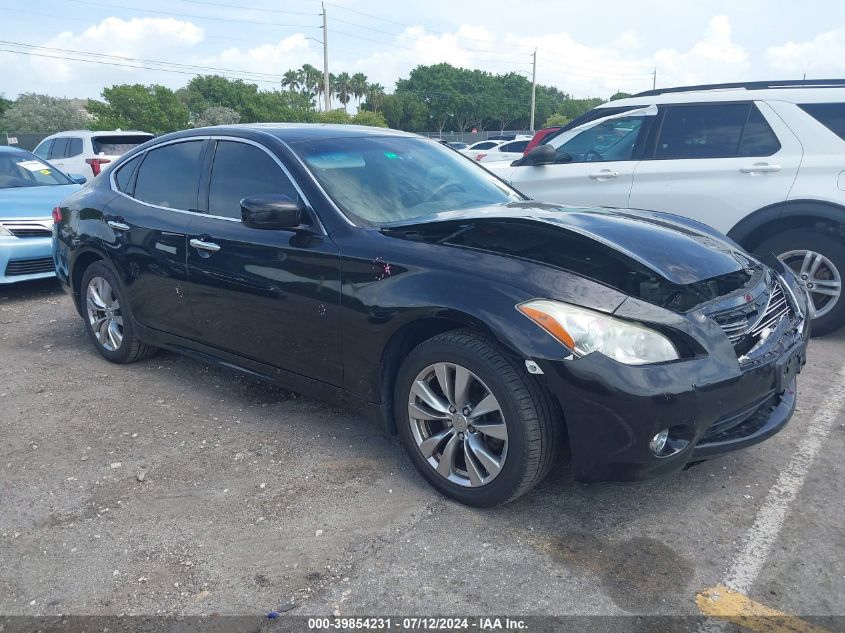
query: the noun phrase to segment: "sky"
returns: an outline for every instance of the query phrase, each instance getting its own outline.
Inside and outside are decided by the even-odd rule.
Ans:
[[[392,93],[396,79],[404,77],[417,65],[443,62],[497,73],[518,72],[531,78],[533,50],[537,50],[537,81],[580,97],[606,97],[617,91],[635,92],[651,88],[655,69],[657,87],[748,80],[845,77],[845,3],[840,0],[742,0],[724,1],[660,0],[545,1],[531,0],[437,0],[415,1],[337,0],[326,3],[330,72],[362,72]],[[321,4],[316,0],[248,0],[242,4],[215,0],[46,0],[36,3],[0,0],[0,92],[10,99],[25,91],[65,97],[98,98],[104,86],[120,83],[159,83],[174,88],[182,87],[195,74],[221,74],[250,81],[266,89],[278,87],[282,73],[307,63],[323,69]],[[98,62],[70,61],[69,56]]]

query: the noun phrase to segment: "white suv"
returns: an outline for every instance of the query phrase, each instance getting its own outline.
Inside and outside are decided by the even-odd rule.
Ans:
[[[98,175],[104,165],[116,159],[135,147],[153,138],[152,134],[139,131],[102,131],[74,130],[54,134],[44,139],[36,148],[33,153],[50,163],[63,172],[82,175],[89,179]]]
[[[772,254],[794,268],[815,304],[814,333],[823,334],[845,323],[845,301],[841,286],[845,270],[845,80],[745,83],[656,90],[604,104],[583,115],[511,165],[492,163],[485,166],[531,197],[574,205],[626,207],[672,212],[711,225],[760,257]]]

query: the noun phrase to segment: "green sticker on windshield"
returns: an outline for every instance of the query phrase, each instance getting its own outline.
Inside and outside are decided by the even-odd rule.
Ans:
[[[399,155],[394,152],[384,152],[383,155],[388,159],[392,160],[399,159]]]

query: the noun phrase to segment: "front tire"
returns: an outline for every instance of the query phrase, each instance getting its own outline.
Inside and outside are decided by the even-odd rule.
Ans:
[[[137,336],[134,325],[127,309],[128,302],[117,277],[107,265],[98,261],[90,265],[84,272],[81,285],[81,297],[86,330],[99,353],[109,361],[120,364],[131,363],[150,356],[157,351],[155,347],[143,343]]]
[[[814,229],[796,229],[789,232],[772,237],[760,244],[754,251],[761,257],[773,254],[793,270],[801,283],[807,290],[817,312],[812,321],[812,334],[823,335],[834,331],[845,323],[845,298],[843,298],[842,283],[845,272],[845,245],[828,234]]]
[[[528,492],[547,475],[557,451],[561,424],[552,400],[519,363],[489,340],[469,331],[452,331],[437,336],[422,343],[409,354],[399,370],[394,391],[394,409],[400,437],[413,463],[425,478],[443,494],[467,505],[485,507],[507,503]]]

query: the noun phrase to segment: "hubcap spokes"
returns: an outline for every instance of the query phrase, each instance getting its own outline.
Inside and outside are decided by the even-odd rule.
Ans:
[[[477,487],[489,483],[500,473],[506,459],[508,440],[507,425],[497,399],[479,378],[465,367],[451,363],[436,363],[422,370],[413,382],[409,396],[408,409],[412,434],[422,455],[433,469],[451,482],[468,487]]]
[[[119,303],[113,289],[107,281],[100,277],[94,277],[89,282],[86,294],[86,305],[89,322],[98,341],[107,351],[115,351],[121,346],[123,338],[123,319]]]
[[[805,287],[809,293],[814,305],[816,319],[828,313],[837,303],[841,294],[841,280],[839,272],[835,265],[823,254],[807,250],[793,250],[779,256],[780,260],[789,266],[795,273],[801,285]]]

